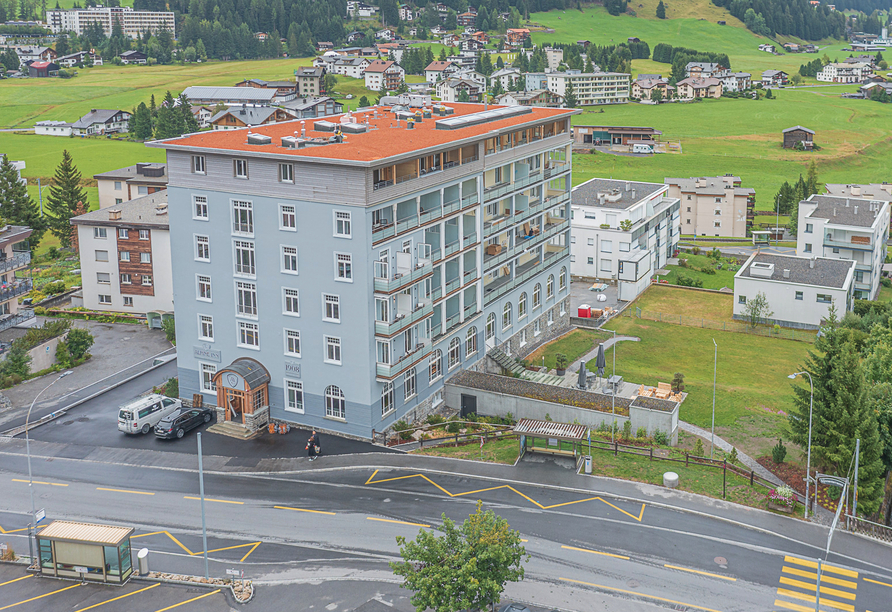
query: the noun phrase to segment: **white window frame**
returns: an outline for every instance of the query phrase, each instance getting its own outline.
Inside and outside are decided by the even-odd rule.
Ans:
[[[118,231],[118,238],[121,239],[129,239],[129,232],[128,228],[119,228]]]
[[[199,314],[197,315],[198,319],[198,338],[203,341],[214,342],[214,324],[212,315]],[[206,335],[206,330],[210,330],[210,335]]]
[[[325,417],[331,419],[346,421],[346,397],[342,389],[335,385],[329,385],[325,390],[324,396],[325,410]],[[335,411],[334,401],[338,402],[341,409],[337,414]],[[329,394],[330,389],[336,389],[340,395]],[[329,401],[330,397],[332,401]]]
[[[282,314],[286,316],[296,317],[300,317],[299,296],[299,290],[295,288],[282,287]],[[295,309],[289,309],[289,305],[293,306]]]
[[[150,238],[150,230],[145,229],[141,229],[140,228],[138,238],[139,236],[139,240],[149,240]]]
[[[195,174],[199,174],[206,175],[206,160],[205,156],[199,155],[192,155],[192,172]]]
[[[153,284],[153,280],[151,275],[147,275],[143,274],[145,275],[141,275],[141,286],[152,286]]]
[[[122,273],[120,276],[120,284],[123,285],[131,285],[132,283],[132,275],[129,273]]]
[[[233,251],[234,275],[238,276],[256,278],[256,251],[254,241],[233,240]],[[239,268],[242,264],[238,254],[240,247],[252,254],[251,258],[250,270],[247,270],[248,266],[241,270]]]
[[[461,364],[461,342],[458,337],[454,337],[449,343],[447,355],[447,369],[450,371]]]
[[[549,275],[547,279],[546,286],[546,301],[554,298],[554,275]]]
[[[409,400],[417,394],[417,374],[415,368],[411,368],[405,373],[404,382],[404,401]]]
[[[296,207],[293,205],[279,204],[279,230],[295,232],[297,231],[296,224]]]
[[[235,294],[236,316],[253,319],[257,319],[259,310],[258,304],[256,283],[243,281],[235,281]],[[242,301],[239,296],[243,292],[247,295],[253,295],[252,306],[251,308],[243,310],[243,305],[248,307],[248,300]]]
[[[241,236],[254,237],[254,230],[253,201],[232,199],[230,202],[232,230],[232,235],[237,236]],[[242,211],[245,213],[244,220],[240,219]]]
[[[334,252],[335,266],[335,281],[351,283],[353,282],[352,269],[352,253]],[[342,277],[341,260],[343,258],[346,265],[344,269],[344,274]]]
[[[214,376],[217,372],[217,368],[216,364],[203,362],[198,362],[200,377],[200,388],[202,393],[212,394],[212,395],[216,396],[216,386],[213,380]],[[210,378],[206,381],[205,376],[206,372],[211,374]]]
[[[97,272],[97,284],[104,284],[111,285],[111,277],[109,272]]]
[[[534,287],[532,295],[533,297],[532,306],[533,311],[541,306],[541,284],[537,283]]]
[[[477,328],[473,325],[468,331],[466,336],[465,351],[465,357],[467,358],[477,353],[478,348],[477,345]]]
[[[335,323],[340,323],[340,307],[339,296],[334,294],[322,294],[323,310],[323,321]],[[333,305],[335,317],[329,316],[329,306]]]
[[[148,264],[152,263],[151,260],[151,253],[149,252],[140,252],[140,262],[138,263],[144,264]]]
[[[279,181],[284,183],[294,184],[294,165],[289,163],[279,163]]]
[[[341,339],[337,337],[325,335],[323,338],[323,348],[324,350],[323,359],[325,363],[336,365],[342,365],[342,348]],[[336,347],[337,357],[330,357],[329,355],[331,347]]]
[[[200,274],[196,274],[196,300],[207,302],[212,302],[213,291],[212,286],[212,278],[208,275]],[[203,286],[206,286],[206,295],[203,295]]]
[[[297,275],[299,272],[298,266],[299,266],[297,247],[289,245],[280,245],[281,258],[280,259],[281,273],[286,274]]]
[[[386,381],[382,389],[382,417],[386,416],[395,411],[395,397],[394,386],[391,381]]]
[[[195,261],[210,262],[210,245],[209,236],[194,234],[194,257]],[[202,256],[202,247],[204,247],[206,256]],[[128,262],[129,260],[129,253],[128,255]]]
[[[496,317],[495,313],[490,313],[487,318],[485,328],[485,342],[495,337],[495,333]]]
[[[513,312],[513,308],[510,302],[504,303],[502,314],[502,330],[504,331],[512,327]]]
[[[96,227],[94,226],[93,230],[94,239],[98,239],[102,240],[107,239],[107,227]]]
[[[112,299],[111,295],[105,294],[98,294],[98,301],[100,304],[109,305],[112,303]]]
[[[348,211],[343,211],[335,210],[333,213],[333,236],[339,238],[352,239],[352,213]]]
[[[241,321],[237,321],[237,346],[253,350],[260,350],[259,331],[259,326],[256,322]],[[252,330],[256,340],[256,344],[251,344],[243,341],[242,339],[243,335],[247,337]]]
[[[133,307],[134,305],[132,296],[123,296],[123,306],[126,307]]]
[[[104,263],[109,261],[108,256],[108,250],[94,250],[95,262],[100,262]],[[105,255],[103,259],[100,255],[101,253]]]
[[[284,395],[284,411],[303,415],[305,411],[304,407],[303,388],[302,382],[289,378],[285,378],[283,383]],[[294,402],[291,401],[293,396]]]
[[[429,380],[431,383],[437,380],[443,376],[442,361],[442,351],[439,349],[435,349],[429,358]]]
[[[283,328],[284,350],[284,355],[292,357],[301,357],[301,342],[300,331],[286,328]],[[297,352],[290,350],[290,339],[296,342]]]
[[[248,168],[248,160],[243,158],[237,158],[233,160],[233,177],[238,179],[245,180],[249,179]]]
[[[527,300],[527,296],[526,292],[522,292],[518,300],[518,314],[517,318],[519,322],[527,316],[527,309],[526,304]]]

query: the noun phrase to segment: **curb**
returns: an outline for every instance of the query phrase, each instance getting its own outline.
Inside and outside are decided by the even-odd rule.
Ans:
[[[246,604],[253,600],[256,591],[253,585],[253,581],[242,581],[251,587],[251,593],[248,599],[242,600],[237,597],[233,585],[234,580],[228,579],[220,579],[227,581],[222,584],[213,584],[199,581],[205,579],[195,576],[198,580],[179,580],[154,576],[143,576],[134,574],[130,579],[151,582],[181,585],[185,586],[211,589],[215,588],[221,590],[228,587],[236,603],[242,604]]]

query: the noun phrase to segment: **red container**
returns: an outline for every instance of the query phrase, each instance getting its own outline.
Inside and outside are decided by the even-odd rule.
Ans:
[[[591,307],[587,304],[579,305],[578,312],[578,317],[583,318],[590,318]]]

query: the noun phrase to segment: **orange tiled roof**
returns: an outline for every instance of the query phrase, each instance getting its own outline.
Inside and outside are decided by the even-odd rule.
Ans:
[[[392,61],[375,60],[366,68],[366,72],[370,72],[374,73],[379,72],[384,72],[395,63]]]
[[[299,135],[301,127],[299,120],[283,122],[250,128],[251,133],[267,135],[273,139],[270,145],[247,144],[247,129],[241,129],[206,132],[171,139],[148,145],[169,148],[188,147],[338,160],[373,162],[391,157],[431,148],[444,147],[461,140],[481,136],[500,129],[567,116],[581,111],[570,109],[529,107],[532,112],[463,128],[448,130],[435,130],[435,122],[443,117],[435,116],[416,124],[413,130],[406,129],[404,120],[397,128],[397,121],[388,109],[378,108],[378,119],[372,111],[355,112],[352,116],[355,123],[369,121],[370,131],[359,134],[345,134],[343,143],[295,149],[281,147],[280,142],[281,137]],[[304,121],[307,138],[330,138],[333,133],[314,130],[315,122],[321,120],[339,123],[341,115]],[[454,109],[453,117],[484,111],[483,104],[451,103],[446,105]],[[502,107],[490,104],[489,109]]]

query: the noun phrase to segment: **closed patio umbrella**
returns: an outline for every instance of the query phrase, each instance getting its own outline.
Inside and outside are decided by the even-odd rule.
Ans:
[[[586,374],[587,374],[585,361],[583,359],[580,363],[578,374],[578,380],[577,385],[579,389],[583,390],[587,390],[586,379]]]
[[[598,353],[596,359],[596,364],[598,377],[601,378],[604,376],[606,365],[606,358],[604,350],[603,343],[599,345]]]

